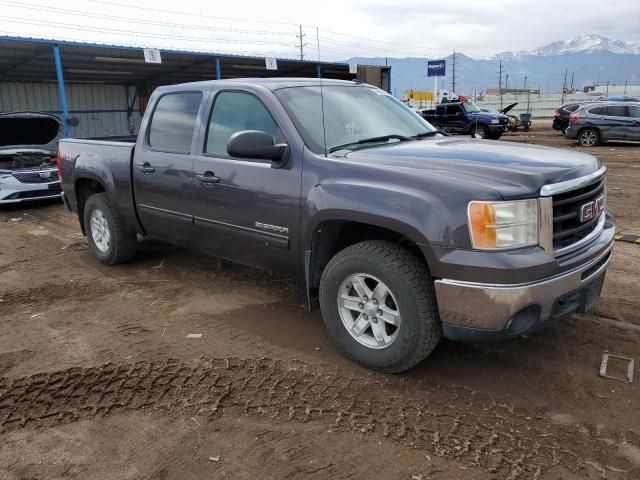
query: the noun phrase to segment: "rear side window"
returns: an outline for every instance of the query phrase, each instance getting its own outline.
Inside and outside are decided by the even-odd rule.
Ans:
[[[607,115],[607,107],[596,107],[588,110],[588,113],[594,115]]]
[[[276,138],[278,134],[278,127],[267,109],[259,99],[249,93],[235,92],[222,92],[216,97],[209,123],[206,144],[206,153],[218,156],[228,156],[227,147],[228,140],[235,132],[246,130],[256,130],[266,132]]]
[[[629,106],[630,115],[628,116],[635,118],[640,118],[640,106]]]
[[[458,105],[448,105],[447,108],[447,114],[450,115],[455,115],[461,112],[462,110],[460,106]]]
[[[153,149],[166,152],[186,154],[190,153],[197,115],[203,96],[201,92],[186,92],[165,95],[157,102],[151,121],[148,137],[149,146]]]
[[[623,117],[627,117],[628,113],[627,106],[608,106],[607,109],[607,115],[610,116]]]

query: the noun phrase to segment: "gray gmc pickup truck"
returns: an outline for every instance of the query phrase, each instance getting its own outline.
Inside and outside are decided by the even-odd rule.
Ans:
[[[310,307],[319,306],[331,339],[349,358],[383,373],[406,371],[430,354],[442,337],[466,341],[492,341],[522,335],[592,307],[598,300],[611,254],[615,227],[606,206],[605,168],[595,156],[573,151],[442,135],[420,116],[383,91],[361,83],[328,80],[275,78],[210,81],[157,88],[151,98],[137,138],[66,139],[59,142],[58,162],[66,206],[76,213],[94,256],[108,266],[132,260],[139,233],[305,281]]]

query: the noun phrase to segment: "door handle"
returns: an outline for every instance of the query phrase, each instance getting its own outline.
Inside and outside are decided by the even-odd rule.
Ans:
[[[214,173],[210,171],[208,171],[203,174],[197,174],[195,175],[196,179],[202,182],[207,185],[210,185],[215,184],[220,182],[220,178],[214,175]]]
[[[149,162],[146,162],[141,165],[138,165],[138,169],[144,174],[147,175],[151,173],[155,172],[155,168],[151,166]]]

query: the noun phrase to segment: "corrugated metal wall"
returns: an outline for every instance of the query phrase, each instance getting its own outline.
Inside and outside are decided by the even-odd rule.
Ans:
[[[66,84],[66,90],[70,116],[78,117],[79,122],[78,126],[72,128],[72,136],[77,137],[86,137],[130,134],[130,128],[127,118],[127,101],[125,85],[93,84]],[[23,111],[43,111],[61,115],[58,97],[57,85],[53,83],[32,83],[0,82],[0,112]],[[132,115],[134,133],[137,133],[140,123],[140,114],[137,100]]]

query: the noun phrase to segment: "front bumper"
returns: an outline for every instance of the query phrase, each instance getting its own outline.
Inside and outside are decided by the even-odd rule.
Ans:
[[[599,297],[606,270],[610,261],[613,242],[613,237],[597,256],[579,266],[563,273],[530,283],[514,284],[488,284],[442,279],[435,282],[436,293],[444,337],[454,340],[467,341],[496,341],[520,335],[533,331],[574,314],[588,310],[596,303]]]
[[[489,124],[488,127],[490,133],[504,133],[510,130],[510,125],[508,124]]]
[[[52,168],[51,169],[20,171],[15,172],[21,179],[27,177],[28,181],[21,181],[12,173],[0,173],[0,204],[11,204],[34,200],[60,198],[61,194],[61,186],[57,176],[57,169]],[[37,179],[42,179],[32,183],[30,177]],[[50,177],[52,181],[47,181]],[[43,177],[38,176],[42,173]]]

